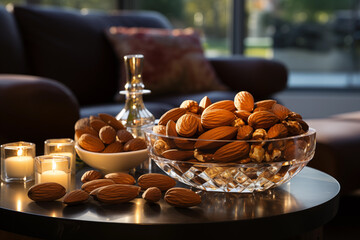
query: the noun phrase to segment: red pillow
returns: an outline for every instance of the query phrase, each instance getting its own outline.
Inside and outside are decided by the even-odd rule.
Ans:
[[[209,62],[205,58],[198,33],[193,29],[176,29],[172,30],[164,29],[140,28],[112,27],[105,32],[113,46],[121,62],[121,68],[124,69],[123,56],[130,54],[144,54],[143,79],[146,89],[151,89],[153,95],[180,93],[190,93],[214,90],[224,90],[227,88],[219,82],[213,69]],[[121,86],[125,86],[124,70],[123,74]]]

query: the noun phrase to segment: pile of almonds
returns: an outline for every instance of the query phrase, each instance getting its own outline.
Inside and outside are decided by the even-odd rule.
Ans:
[[[99,113],[98,116],[91,116],[88,118],[82,118],[78,120],[75,124],[75,139],[82,148],[91,152],[112,153],[122,152],[133,151],[144,149],[147,147],[146,142],[141,138],[134,138],[130,132],[126,130],[122,123],[112,116],[108,114],[103,113]]]
[[[175,187],[176,183],[174,179],[166,175],[155,173],[150,173],[141,175],[136,182],[133,176],[122,172],[110,173],[103,176],[99,171],[91,170],[84,173],[81,179],[83,183],[80,189],[74,190],[66,194],[66,190],[62,185],[53,182],[36,184],[28,190],[28,197],[34,201],[54,201],[63,197],[63,203],[67,205],[76,205],[86,203],[90,197],[102,203],[115,204],[131,201],[135,198],[143,191],[142,198],[149,202],[153,203],[159,201],[162,197],[162,192],[165,192],[164,196],[164,200],[169,204],[176,207],[190,207],[195,206],[201,203],[201,197],[190,189]]]
[[[193,100],[185,100],[179,107],[171,109],[161,116],[158,125],[153,128],[154,132],[165,136],[152,139],[151,143],[154,154],[172,160],[184,160],[206,162],[232,162],[243,163],[254,162],[259,163],[294,159],[303,153],[308,143],[300,138],[296,142],[290,139],[282,141],[263,141],[270,139],[280,139],[305,133],[309,128],[306,122],[302,120],[301,115],[290,110],[273,99],[264,100],[255,102],[252,94],[246,91],[242,91],[237,93],[233,100],[224,100],[212,103],[206,95],[199,103]],[[232,141],[227,143],[219,141],[205,141],[208,140],[255,140],[253,141]]]

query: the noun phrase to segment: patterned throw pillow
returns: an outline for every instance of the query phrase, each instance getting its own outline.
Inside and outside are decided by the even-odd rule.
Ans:
[[[209,62],[205,58],[198,33],[193,29],[189,28],[185,29],[176,29],[172,30],[164,29],[142,28],[111,27],[105,33],[112,44],[121,63],[121,68],[124,69],[123,56],[130,54],[144,54],[143,76],[143,80],[146,89],[150,89],[153,95],[166,95],[175,93],[179,94],[184,93],[190,93],[215,90],[224,90],[227,88],[219,82],[213,69]],[[125,82],[125,75],[123,70],[122,76],[120,86],[124,86]]]

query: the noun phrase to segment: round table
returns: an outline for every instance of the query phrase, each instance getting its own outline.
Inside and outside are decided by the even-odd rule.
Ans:
[[[27,198],[27,190],[33,183],[20,184],[10,183],[12,184],[1,183],[0,210],[0,228],[6,231],[34,237],[50,239],[114,239],[126,237],[126,239],[201,239],[218,237],[229,238],[234,236],[245,237],[251,237],[251,239],[280,239],[294,237],[320,228],[335,216],[338,208],[340,185],[334,178],[322,172],[306,166],[300,173],[287,183],[277,188],[263,192],[250,194],[200,192],[202,199],[202,203],[196,207],[186,208],[180,208],[172,207],[163,200],[154,204],[149,204],[140,197],[126,203],[114,205],[102,204],[92,199],[86,204],[75,206],[66,206],[61,201],[36,203]],[[81,186],[79,178],[82,174],[81,170],[77,175],[76,189]]]

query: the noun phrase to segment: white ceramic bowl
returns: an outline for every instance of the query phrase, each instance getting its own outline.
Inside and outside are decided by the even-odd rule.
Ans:
[[[104,173],[119,172],[123,172],[136,167],[149,158],[147,149],[140,150],[136,151],[115,153],[102,153],[92,152],[82,149],[76,142],[75,147],[76,151],[81,160],[82,160],[87,164],[92,167],[101,171]]]

